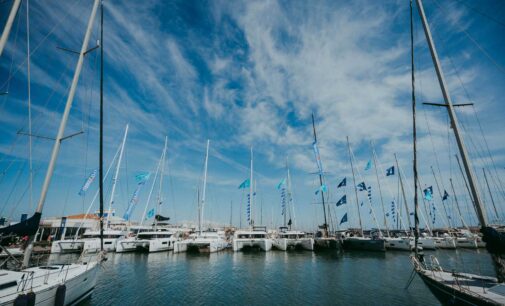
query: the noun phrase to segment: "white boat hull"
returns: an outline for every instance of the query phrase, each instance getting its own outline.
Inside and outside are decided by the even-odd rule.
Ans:
[[[436,249],[436,245],[435,240],[433,237],[419,237],[418,241],[418,245],[424,249],[425,250],[434,250]]]
[[[117,241],[116,246],[116,253],[134,252],[135,251],[137,250],[137,242],[135,238],[126,238],[128,239],[124,239]]]
[[[401,237],[397,238],[391,237],[384,237],[386,249],[392,250],[413,251],[415,247],[415,243],[413,239],[408,237]],[[421,249],[423,248],[418,246],[418,250],[423,250]]]
[[[234,239],[233,244],[233,249],[235,252],[243,250],[245,248],[258,248],[262,250],[263,251],[270,251],[272,247],[272,240],[267,238],[256,238],[244,239],[240,238],[238,239]]]
[[[456,243],[454,238],[452,237],[435,237],[435,243],[437,248],[444,249],[456,249]]]
[[[63,240],[53,241],[51,247],[51,254],[62,253],[78,253],[82,252],[84,244],[84,241],[80,240],[68,239],[67,240]]]
[[[150,253],[155,252],[159,252],[172,250],[174,249],[174,245],[176,241],[175,239],[170,237],[171,238],[160,238],[148,240],[137,240],[136,245],[136,249],[139,250],[144,250],[149,252]]]
[[[99,238],[92,238],[90,239],[83,239],[84,243],[83,250],[83,252],[90,253],[96,253],[100,252],[101,248],[101,243]],[[117,238],[105,238],[104,237],[103,242],[104,251],[109,252],[115,252],[116,250],[116,246],[119,239]]]
[[[79,302],[89,296],[92,292],[96,284],[97,278],[98,262],[89,262],[91,263],[53,266],[49,269],[41,267],[30,268],[20,272],[1,270],[7,274],[1,279],[5,282],[8,277],[10,282],[10,277],[17,284],[0,290],[0,305],[14,305],[15,299],[20,295],[32,292],[35,294],[35,305],[55,305],[58,287],[62,284],[65,284],[64,304],[66,305]]]
[[[477,242],[475,239],[464,237],[459,237],[461,238],[457,238],[456,243],[458,248],[464,248],[477,249],[478,247]]]
[[[280,250],[285,251],[292,249],[301,248],[301,249],[313,251],[314,249],[314,239],[312,238],[300,238],[296,239],[288,238],[274,238],[276,239],[272,239],[272,246]]]
[[[176,242],[173,249],[174,253],[186,252],[192,249],[198,250],[199,253],[212,253],[224,250],[230,245],[224,241],[195,241],[191,240],[189,241],[184,241]]]

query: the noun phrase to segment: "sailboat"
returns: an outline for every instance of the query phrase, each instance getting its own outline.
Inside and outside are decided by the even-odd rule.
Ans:
[[[136,239],[136,249],[140,251],[153,252],[159,252],[172,250],[177,239],[175,233],[165,228],[158,227],[158,218],[155,218],[153,230],[138,232]],[[167,148],[168,138],[165,137],[164,147],[160,162],[160,166],[161,168],[157,202],[156,207],[157,216],[159,209],[163,202],[162,195],[162,191],[164,172]]]
[[[353,180],[353,188],[355,192],[355,196],[357,211],[358,212],[359,226],[360,226],[358,235],[354,235],[354,233],[347,233],[344,239],[343,243],[344,249],[349,249],[371,251],[378,251],[382,252],[386,251],[386,243],[382,236],[382,235],[377,222],[378,233],[370,237],[366,237],[364,234],[361,217],[360,210],[359,200],[358,195],[358,186],[356,183],[354,167],[353,162],[353,157],[348,136],[347,141],[349,154],[350,164],[352,172]],[[363,184],[363,189],[366,189],[364,181]]]
[[[279,228],[279,231],[273,239],[272,238],[273,247],[283,251],[294,249],[303,249],[313,251],[314,247],[314,238],[308,237],[306,233],[302,231],[292,230],[291,226],[293,222],[294,214],[290,214],[290,218],[288,222],[287,219],[288,211],[294,211],[293,201],[291,187],[291,179],[288,164],[286,158],[286,178],[282,180],[278,187],[282,192],[282,197],[283,205],[282,209],[283,221],[283,226]]]
[[[251,146],[250,153],[250,168],[249,191],[249,198],[247,215],[248,217],[250,228],[249,230],[239,230],[235,231],[233,238],[233,251],[240,251],[246,249],[259,249],[263,251],[270,251],[272,247],[272,241],[269,237],[265,226],[254,226],[254,217],[253,213],[254,203],[254,192],[253,184],[254,186],[253,173],[253,149]]]
[[[317,134],[316,134],[314,114],[312,114],[312,118],[313,136],[314,140],[312,145],[318,169],[319,183],[319,189],[321,196],[323,212],[324,219],[324,223],[319,226],[319,232],[318,230],[314,239],[314,245],[313,250],[316,251],[334,250],[339,251],[342,249],[342,241],[338,238],[334,236],[329,236],[329,231],[327,219],[327,213],[325,199],[325,194],[326,186],[323,182],[323,169],[318,147]]]
[[[184,252],[209,253],[217,252],[223,250],[228,247],[229,244],[215,231],[204,231],[202,226],[203,220],[203,215],[205,204],[206,191],[208,162],[209,152],[210,140],[207,140],[206,154],[205,158],[203,188],[202,198],[198,204],[198,232],[190,235],[189,239],[174,243],[174,253]]]
[[[51,180],[65,130],[80,74],[96,14],[100,4],[100,0],[95,0],[93,6],[80,52],[69,93],[53,147],[50,161],[46,173],[39,201],[34,215],[23,222],[0,229],[0,236],[11,235],[29,235],[29,243],[25,251],[22,267],[20,271],[0,270],[2,277],[0,281],[0,305],[59,305],[75,303],[87,297],[92,293],[97,281],[97,273],[102,254],[98,255],[97,260],[86,260],[81,257],[79,261],[71,264],[59,265],[54,264],[41,266],[28,267],[33,247],[34,236],[37,231]],[[15,1],[11,12],[14,16],[19,6],[19,1]],[[103,21],[103,7],[101,7],[101,21]],[[103,64],[103,50],[101,49],[101,60]],[[100,150],[100,167],[102,156],[102,150]],[[99,100],[102,108],[102,99]],[[101,71],[103,71],[103,65],[101,65]],[[103,76],[100,83],[103,84]],[[103,27],[101,31],[103,38]],[[102,144],[102,137],[99,143]]]
[[[504,234],[489,226],[482,203],[478,187],[463,139],[460,133],[458,120],[455,113],[453,104],[447,86],[423,7],[422,0],[416,0],[417,6],[431,54],[445,103],[443,105],[448,111],[452,127],[463,163],[483,235],[488,249],[492,256],[497,274],[497,278],[444,270],[439,263],[437,258],[432,255],[427,259],[421,254],[417,252],[411,258],[415,270],[420,277],[440,302],[447,304],[464,305],[505,305],[505,285],[503,281],[505,277],[504,259],[502,253],[505,248],[504,241]],[[414,194],[415,210],[415,229],[416,245],[418,241],[419,230],[417,187],[416,133],[415,112],[415,89],[413,41],[413,5],[411,0],[410,9],[412,93],[414,161],[414,182],[415,190]]]
[[[103,232],[104,246],[106,252],[115,252],[119,240],[125,239],[126,233],[122,230],[115,229],[111,228],[110,220],[113,215],[113,207],[117,182],[121,163],[128,133],[129,126],[127,123],[122,141],[114,175],[112,182],[111,193],[109,203],[109,207],[106,220],[106,228]],[[94,230],[88,230],[83,234],[83,238],[76,241],[83,243],[83,252],[90,253],[95,253],[101,251],[101,242],[100,238],[101,232]]]

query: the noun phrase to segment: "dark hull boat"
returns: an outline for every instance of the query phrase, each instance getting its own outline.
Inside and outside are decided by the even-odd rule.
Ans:
[[[432,261],[430,265],[421,262],[412,256],[412,260],[417,273],[430,290],[442,304],[447,305],[505,305],[505,284],[499,283],[496,278],[464,273],[456,273],[445,271],[440,267],[436,258],[432,257]]]
[[[332,237],[328,237],[330,238],[315,238],[314,241],[314,248],[313,248],[315,252],[328,251],[341,251],[342,249],[342,241],[339,239]]]
[[[375,239],[359,237],[346,237],[343,242],[344,249],[353,250],[373,251],[384,252],[386,251],[385,240],[381,239]]]

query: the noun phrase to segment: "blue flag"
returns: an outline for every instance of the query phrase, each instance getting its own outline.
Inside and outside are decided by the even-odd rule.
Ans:
[[[155,213],[155,209],[154,208],[150,210],[149,210],[146,217],[146,220],[151,218],[154,217]]]
[[[315,192],[316,196],[320,191],[324,192],[327,192],[327,186],[324,184],[319,187],[321,188],[318,188]]]
[[[78,194],[81,196],[85,194],[85,193],[89,188],[92,183],[96,177],[97,173],[97,172],[96,168],[90,175],[82,187]]]
[[[281,189],[283,185],[285,185],[286,180],[284,177],[277,186],[278,191],[279,190]]]
[[[344,187],[346,186],[346,178],[345,178],[338,184],[337,188]]]
[[[345,204],[346,204],[346,195],[344,195],[336,204],[337,207],[342,205]]]
[[[314,156],[315,154],[316,161],[318,168],[319,174],[323,175],[323,168],[319,152],[319,151],[316,140],[315,142],[314,140],[313,144]]]
[[[449,195],[446,190],[444,190],[444,194],[442,198],[442,201],[444,201],[448,199]]]
[[[348,221],[347,214],[347,212],[342,218],[339,225],[340,225],[347,222]]]
[[[365,184],[366,183],[362,182],[358,184],[357,187],[359,191],[363,191],[367,189]]]
[[[241,183],[238,188],[239,189],[244,189],[250,187],[250,181],[251,180],[247,179]]]
[[[149,177],[149,175],[148,174],[146,178],[145,178],[137,184],[137,187],[134,192],[128,206],[126,211],[124,215],[123,214],[123,219],[128,220],[129,220],[134,208],[138,202],[139,194],[142,187],[143,186],[145,185],[146,181]]]
[[[365,171],[370,170],[372,165],[372,161],[370,160],[369,160],[366,165],[364,169]]]
[[[395,170],[394,166],[392,166],[386,170],[386,176],[390,176],[395,174]]]
[[[429,187],[423,190],[424,196],[425,199],[429,201],[431,201],[432,200],[433,190],[432,186]]]
[[[141,173],[136,175],[135,178],[137,183],[140,184],[145,182],[149,179],[150,175],[150,173],[146,172],[145,173]]]

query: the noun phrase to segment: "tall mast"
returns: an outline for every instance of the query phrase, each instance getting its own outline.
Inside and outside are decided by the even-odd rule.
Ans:
[[[287,179],[287,183],[286,181],[287,189],[287,205],[288,209],[291,205],[290,217],[292,225],[295,225],[295,216],[294,203],[292,195],[290,169],[289,171],[288,160],[286,156]],[[291,225],[290,228],[291,230]]]
[[[166,154],[167,148],[168,138],[169,137],[165,136],[165,141],[162,156],[160,168],[160,176],[159,187],[158,192],[156,209],[155,222],[155,230],[157,229],[157,225],[158,221],[156,217],[156,215],[160,214],[160,212],[161,206],[163,202],[162,195],[162,190],[164,173]]]
[[[372,150],[374,162],[374,166],[377,180],[379,191],[381,202],[383,212],[384,220],[384,226],[386,230],[387,236],[390,237],[390,234],[387,222],[385,207],[382,194],[380,182],[378,173],[377,164],[377,159],[373,141],[370,142],[370,143],[372,147]]]
[[[128,132],[129,126],[127,123],[125,130],[121,146],[120,152],[117,163],[115,173],[113,179],[111,191],[111,196],[110,198],[108,211],[107,218],[107,227],[109,227],[110,218],[112,211],[112,206],[114,202],[115,191],[117,183],[120,167],[123,155],[126,140]]]
[[[462,215],[461,212],[455,191],[453,183],[452,178],[450,178],[450,183],[452,191],[455,201],[459,216],[463,226],[468,229],[468,227],[464,220]]]
[[[28,128],[29,150],[29,210],[31,211],[33,208],[33,174],[32,151],[32,126],[31,103],[31,72],[30,65],[31,61],[30,50],[30,29],[29,6],[29,0],[26,0],[26,9],[27,45],[27,78],[28,100]]]
[[[415,228],[414,228],[415,246],[414,248],[416,257],[418,254],[419,225],[419,215],[418,184],[417,155],[417,142],[416,119],[416,110],[415,87],[415,65],[414,58],[413,17],[413,4],[412,0],[410,0],[410,31],[411,53],[411,93],[412,105],[413,127],[413,164],[414,186],[414,216]],[[408,217],[410,221],[410,216],[408,216]]]
[[[324,219],[323,230],[323,236],[324,238],[328,237],[328,228],[326,212],[325,201],[324,196],[324,192],[322,188],[323,184],[322,170],[321,168],[319,172],[320,190],[322,202]],[[317,146],[317,138],[315,126],[314,114],[312,112],[312,122],[313,130],[314,142]],[[321,158],[318,156],[316,156],[316,158]]]
[[[154,177],[149,194],[148,195],[144,209],[141,219],[140,225],[143,225],[147,211],[148,205],[149,205],[152,194],[157,181],[158,174],[162,163],[163,153],[163,151],[158,162]]]
[[[18,11],[19,7],[21,3],[21,0],[14,0],[12,7],[10,12],[5,26],[1,37],[0,38],[0,57],[2,54],[5,46],[9,36],[13,22]]]
[[[364,237],[364,236],[361,217],[360,212],[358,195],[356,182],[355,178],[355,174],[353,164],[352,156],[350,146],[349,138],[347,135],[346,137],[348,148],[349,156],[352,172],[354,189],[355,193],[356,204],[358,213],[360,230],[361,232],[361,236]]]
[[[44,206],[49,186],[51,182],[54,169],[59,152],[61,143],[65,130],[69,115],[71,109],[84,59],[84,53],[86,52],[91,34],[91,32],[99,2],[99,0],[95,0],[88,23],[84,39],[79,55],[79,57],[66,103],[65,107],[52,150],[51,156],[44,180],[39,201],[37,206],[36,213],[41,214]],[[34,237],[30,237],[30,242],[28,247],[26,248],[23,261],[23,267],[28,267],[29,261],[33,247],[32,241]],[[0,44],[0,51],[3,50],[3,45]]]
[[[408,224],[409,228],[408,232],[411,232],[410,212],[408,208],[407,200],[405,190],[403,183],[403,181],[399,165],[397,158],[396,153],[394,155],[396,164],[398,171],[398,175],[402,193],[403,199],[404,204],[407,216]],[[403,220],[400,215],[399,218],[398,217],[400,223],[403,223]]]
[[[470,185],[471,193],[475,203],[477,214],[481,227],[487,227],[487,220],[480,196],[477,181],[473,173],[469,157],[462,137],[459,130],[459,125],[452,102],[450,94],[447,88],[443,73],[435,46],[433,41],[428,22],[427,21],[421,0],[417,0],[419,14],[420,14],[423,25],[435,68],[444,99],[451,121],[456,140],[463,163],[466,174]]]
[[[199,222],[199,226],[200,236],[202,233],[203,213],[204,209],[206,192],[207,176],[208,159],[209,151],[210,140],[207,140],[206,154],[204,166],[204,175],[203,190],[201,202],[201,205],[199,205],[200,210],[199,215],[200,213]]]
[[[253,183],[254,185],[253,176],[253,148],[251,145],[250,152],[250,182],[249,204],[249,209],[250,223],[251,229],[254,225],[253,212],[253,198],[254,200],[253,191]]]
[[[104,70],[103,51],[103,1],[101,1],[100,6],[101,11],[100,22],[100,111],[99,146],[99,180],[100,206],[99,210],[100,224],[101,251],[103,252],[103,212],[104,204],[103,181],[103,74]]]

